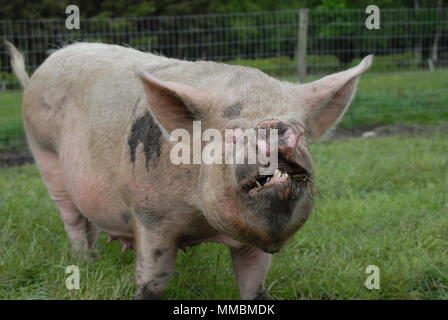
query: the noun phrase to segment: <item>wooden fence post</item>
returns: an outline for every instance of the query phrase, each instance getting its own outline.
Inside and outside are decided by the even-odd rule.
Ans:
[[[297,71],[299,80],[301,83],[305,81],[307,68],[306,64],[307,44],[308,23],[309,9],[299,9],[299,25],[298,36],[297,59]]]

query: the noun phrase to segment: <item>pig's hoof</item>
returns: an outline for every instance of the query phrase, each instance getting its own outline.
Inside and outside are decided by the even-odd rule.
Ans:
[[[138,291],[136,295],[135,296],[135,300],[160,300],[160,295],[151,290],[145,285],[143,285]]]
[[[253,299],[256,300],[273,300],[273,298],[269,295],[265,289],[264,289]]]

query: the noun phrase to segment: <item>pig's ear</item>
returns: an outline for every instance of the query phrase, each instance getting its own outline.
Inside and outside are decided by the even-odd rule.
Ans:
[[[213,95],[207,93],[201,90],[180,83],[160,80],[150,75],[142,69],[135,67],[135,73],[141,79],[150,110],[156,121],[161,125],[163,130],[168,134],[173,130],[179,128],[183,128],[191,131],[192,127],[193,120],[200,120],[205,113],[210,109],[213,101]]]
[[[306,111],[306,116],[309,132],[312,138],[317,139],[338,123],[347,109],[356,90],[358,78],[364,72],[371,66],[373,59],[373,55],[369,55],[362,60],[358,65],[348,70],[330,75],[316,81],[298,86]]]

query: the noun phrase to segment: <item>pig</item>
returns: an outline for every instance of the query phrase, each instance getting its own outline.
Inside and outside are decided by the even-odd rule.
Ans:
[[[97,43],[77,43],[58,49],[29,77],[25,70],[23,55],[11,44],[7,42],[11,57],[11,65],[23,88],[23,118],[28,144],[49,194],[58,209],[73,250],[82,252],[90,250],[95,244],[99,232],[106,232],[111,238],[122,241],[125,249],[136,249],[136,299],[159,299],[173,274],[178,250],[205,242],[219,242],[229,247],[237,284],[242,299],[270,299],[263,283],[273,254],[279,251],[309,217],[313,204],[315,172],[307,144],[324,136],[338,123],[350,104],[356,89],[359,76],[371,66],[373,55],[367,56],[356,66],[309,83],[300,84],[277,80],[254,68],[207,61],[183,61],[116,45]],[[169,134],[178,128],[192,132],[193,121],[201,121],[202,130],[213,127],[221,132],[229,128],[252,129],[262,128],[273,129],[278,133],[278,167],[272,175],[259,175],[259,164],[174,164],[170,159],[170,151],[174,143]]]

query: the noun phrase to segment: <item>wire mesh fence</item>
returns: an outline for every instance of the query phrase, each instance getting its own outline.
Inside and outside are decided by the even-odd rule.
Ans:
[[[25,53],[29,72],[38,67],[51,52],[64,45],[78,41],[101,42],[127,45],[138,49],[158,52],[170,57],[192,60],[213,60],[256,67],[274,76],[281,77],[294,77],[297,73],[297,57],[299,38],[299,11],[277,11],[249,13],[119,18],[81,18],[81,29],[67,30],[64,19],[20,20],[0,20],[0,38],[8,39]],[[358,62],[365,55],[375,53],[376,60],[372,71],[385,72],[416,70],[445,67],[448,63],[448,9],[381,9],[380,14],[380,29],[368,30],[364,24],[368,15],[364,10],[310,10],[308,16],[306,58],[306,69],[309,75],[317,75],[336,71]],[[0,90],[19,88],[17,82],[11,73],[8,56],[3,46],[0,50]]]
[[[317,73],[334,71],[344,64],[353,64],[367,54],[374,53],[376,57],[374,66],[372,71],[385,72],[404,71],[435,68],[435,65],[442,67],[446,66],[448,62],[447,48],[448,44],[448,9],[421,9],[417,10],[399,9],[382,9],[380,17],[380,30],[370,30],[365,27],[366,13],[358,10],[310,11],[309,41],[307,58],[310,73]]]

